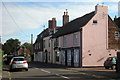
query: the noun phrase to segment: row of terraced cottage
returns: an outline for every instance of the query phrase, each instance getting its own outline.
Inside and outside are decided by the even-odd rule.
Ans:
[[[36,40],[34,44],[34,61],[38,61],[48,63],[59,64],[69,66],[80,67],[99,66],[103,66],[103,64],[106,59],[107,58],[111,56],[116,56],[116,53],[118,49],[119,39],[119,32],[118,28],[119,27],[120,18],[115,17],[115,18],[113,21],[108,14],[108,7],[103,5],[96,5],[95,7],[95,11],[88,13],[81,17],[79,17],[69,22],[69,16],[67,10],[65,13],[64,11],[63,20],[63,26],[60,27],[56,25],[57,21],[56,22],[56,18],[52,18],[52,20],[49,20],[48,23],[49,24],[48,28],[44,30],[38,35]]]

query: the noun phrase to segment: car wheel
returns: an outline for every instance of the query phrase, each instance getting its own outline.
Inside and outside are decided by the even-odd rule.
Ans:
[[[10,68],[10,72],[13,72],[13,69]]]
[[[28,71],[28,69],[24,69],[27,71]]]
[[[108,65],[106,68],[105,66],[105,69],[109,69]]]
[[[112,65],[111,68],[112,69],[116,69],[116,65]]]

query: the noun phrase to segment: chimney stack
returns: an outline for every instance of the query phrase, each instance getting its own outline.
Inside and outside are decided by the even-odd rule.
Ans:
[[[69,22],[69,17],[67,9],[66,8],[66,12],[64,12],[63,19],[63,26],[67,23]]]
[[[114,20],[118,19],[117,18],[117,16],[115,16]]]
[[[56,18],[52,18],[52,22],[53,28],[56,28]]]
[[[108,15],[108,7],[106,6],[97,4],[95,7],[95,13],[98,14],[96,13],[100,14],[104,14],[103,13],[107,15]]]
[[[54,29],[55,27],[56,29],[56,18],[52,18],[52,20],[49,20],[48,24],[49,26],[49,30],[51,33]]]

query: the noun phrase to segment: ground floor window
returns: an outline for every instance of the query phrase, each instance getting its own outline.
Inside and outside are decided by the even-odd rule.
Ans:
[[[67,62],[71,62],[71,50],[67,50]]]
[[[56,53],[56,61],[59,62],[60,52],[58,51],[54,53]]]
[[[79,62],[79,50],[78,49],[74,49],[74,62],[77,63]]]
[[[65,62],[65,51],[63,49],[61,52],[61,62]]]

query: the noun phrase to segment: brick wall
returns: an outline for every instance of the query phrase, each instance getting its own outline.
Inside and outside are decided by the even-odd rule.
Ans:
[[[108,49],[116,49],[117,51],[118,47],[118,44],[119,40],[115,39],[115,31],[119,32],[118,31],[118,27],[112,20],[108,15]]]

